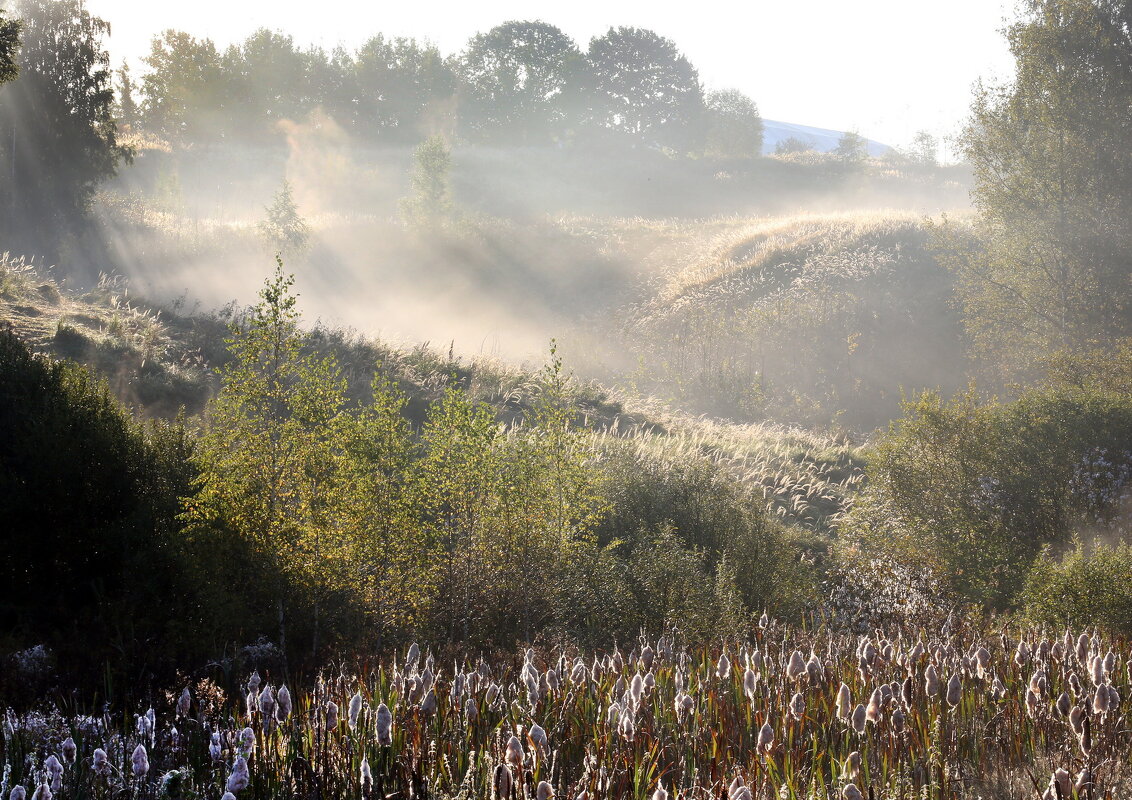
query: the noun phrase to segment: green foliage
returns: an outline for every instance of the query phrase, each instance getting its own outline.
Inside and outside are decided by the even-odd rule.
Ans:
[[[300,214],[294,199],[289,181],[284,177],[280,190],[275,193],[273,203],[266,208],[266,218],[258,225],[260,236],[279,254],[293,257],[302,255],[308,248],[310,243],[310,228]]]
[[[1132,52],[1123,5],[1105,0],[1027,0],[1023,17],[1005,32],[1016,63],[1015,78],[1008,85],[979,88],[961,144],[976,178],[973,196],[981,215],[976,233],[977,247],[959,247],[954,259],[968,329],[978,353],[1016,373],[1029,374],[1034,355],[1066,347],[1081,348],[1132,332],[1132,310],[1127,289],[1130,272],[1126,255],[1132,247],[1132,154],[1127,145],[1127,132],[1132,122]]]
[[[147,129],[174,143],[191,145],[219,135],[227,127],[222,117],[228,89],[219,54],[213,42],[208,39],[199,40],[181,31],[167,30],[152,40],[150,52],[143,60],[148,68],[141,81],[141,89],[145,99],[141,105],[142,118]]]
[[[473,37],[460,59],[461,74],[468,87],[470,106],[461,121],[466,130],[475,138],[499,143],[544,144],[562,138],[569,123],[569,117],[578,102],[585,61],[574,42],[556,27],[543,22],[526,21],[505,23]]]
[[[88,687],[107,665],[114,674],[141,681],[179,657],[202,655],[187,648],[192,638],[180,627],[193,604],[193,593],[176,541],[178,498],[190,486],[192,444],[179,424],[143,427],[131,420],[106,389],[80,367],[34,355],[10,332],[0,332],[0,487],[0,508],[4,508],[5,558],[0,569],[0,617],[5,635],[1,647],[8,651],[44,644],[56,654],[60,668],[74,673]]]
[[[791,136],[777,143],[775,149],[775,155],[783,155],[787,154],[809,152],[814,150],[812,144],[798,137]]]
[[[1090,547],[1081,542],[1059,559],[1047,549],[1038,558],[1028,576],[1020,598],[1021,610],[1026,617],[1051,629],[1067,626],[1078,627],[1096,625],[1113,633],[1127,636],[1132,633],[1132,546],[1126,543],[1111,545],[1094,542]]]
[[[1119,512],[1120,496],[1132,465],[1132,398],[1093,387],[1079,388],[1056,387],[1028,391],[1014,402],[979,402],[972,392],[947,402],[930,393],[906,405],[904,419],[892,429],[870,460],[868,496],[858,513],[859,534],[873,552],[886,553],[900,561],[924,565],[953,591],[994,608],[1005,608],[1018,595],[1030,565],[1044,546],[1065,547],[1081,526],[1110,526]]]
[[[436,134],[421,142],[413,152],[413,169],[410,179],[410,194],[401,201],[402,216],[411,223],[427,226],[442,223],[452,215],[453,210],[450,185],[451,153],[443,138]]]
[[[130,68],[128,62],[124,62],[116,73],[118,79],[117,98],[114,109],[115,117],[118,123],[132,128],[138,124],[140,117],[139,109],[134,97],[135,86],[130,74]]]
[[[5,18],[4,13],[0,9],[0,84],[14,79],[18,73],[17,52],[19,45],[20,21]]]
[[[352,61],[347,54],[340,54],[340,67],[344,83],[355,88],[354,95],[331,94],[328,110],[339,122],[352,122],[359,136],[372,140],[382,139],[408,144],[426,133],[451,133],[451,118],[454,113],[452,100],[457,88],[457,79],[452,66],[434,45],[403,37],[388,38],[380,34],[365,41]]]
[[[861,161],[868,157],[868,140],[855,131],[846,131],[840,138],[834,152],[839,156],[849,161]]]
[[[694,149],[701,129],[704,100],[698,73],[673,42],[649,30],[629,27],[610,28],[606,34],[591,40],[588,51],[591,87],[591,108],[598,126],[622,135],[637,145],[669,148],[681,154]]]
[[[35,250],[45,241],[57,246],[82,224],[98,185],[115,174],[119,160],[130,158],[130,151],[117,142],[108,54],[102,48],[102,37],[108,33],[108,23],[88,13],[83,0],[23,0],[18,7],[21,20],[20,76],[0,93],[0,147],[14,147],[16,153],[0,152],[0,162],[13,165],[5,188],[13,206],[7,218],[11,238],[38,233]]]

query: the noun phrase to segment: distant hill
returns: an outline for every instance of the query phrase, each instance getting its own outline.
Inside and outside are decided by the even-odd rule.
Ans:
[[[808,142],[816,151],[827,152],[835,150],[844,132],[779,121],[764,119],[763,155],[774,153],[778,143],[792,137]],[[881,156],[891,149],[891,146],[869,139],[868,144],[868,155],[873,156]]]

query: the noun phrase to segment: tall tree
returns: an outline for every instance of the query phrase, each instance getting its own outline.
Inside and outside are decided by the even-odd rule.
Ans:
[[[179,145],[191,145],[211,139],[224,129],[224,110],[227,82],[215,44],[209,39],[196,39],[187,33],[170,29],[153,38],[149,55],[143,60],[150,70],[143,75],[141,85],[144,101],[142,105],[143,124],[150,130]]]
[[[588,52],[593,108],[596,123],[600,126],[629,136],[643,144],[667,147],[686,152],[694,146],[704,108],[703,94],[697,71],[671,40],[661,37],[653,31],[620,26],[591,41]]]
[[[497,142],[546,143],[565,133],[570,108],[577,102],[584,59],[574,42],[557,27],[540,21],[510,21],[473,37],[459,62],[471,104],[462,121],[473,136]]]
[[[109,30],[108,23],[87,13],[84,0],[23,0],[18,7],[22,29],[22,45],[18,58],[20,75],[0,92],[0,163],[6,164],[6,193],[12,200],[6,220],[10,237],[17,232],[35,237],[24,244],[35,250],[55,249],[63,238],[83,223],[98,184],[115,174],[119,160],[130,157],[129,149],[119,145],[112,110],[114,100],[108,54],[102,47],[102,38]]]
[[[433,134],[445,129],[456,82],[452,69],[434,45],[403,38],[388,39],[378,34],[366,42],[357,52],[355,62],[355,78],[358,91],[356,125],[360,134],[368,138],[406,143],[418,140],[422,134]]]
[[[16,54],[19,44],[19,36],[20,26],[18,21],[5,18],[4,12],[0,9],[0,85],[15,78],[18,71],[16,60]]]
[[[706,99],[706,136],[705,149],[709,154],[725,157],[752,157],[761,155],[763,140],[763,123],[756,106],[749,96],[740,91],[732,89],[709,93]]]
[[[969,242],[953,256],[970,331],[978,351],[1002,363],[1032,364],[1034,353],[1105,342],[1132,334],[1132,258],[1132,154],[1127,133],[1132,129],[1132,6],[1119,0],[1026,0],[1023,16],[1005,32],[1016,61],[1016,76],[1008,85],[979,87],[961,144],[975,172],[974,201],[980,213],[974,245]]]

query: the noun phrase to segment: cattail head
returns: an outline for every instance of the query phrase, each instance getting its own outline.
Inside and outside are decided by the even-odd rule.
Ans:
[[[261,685],[261,678],[258,671],[254,671],[248,679],[247,688],[249,693],[254,693],[258,694],[259,689]]]
[[[223,748],[219,731],[213,731],[210,736],[209,753],[211,758],[215,763],[223,759]]]
[[[903,732],[905,723],[905,714],[900,708],[896,708],[891,715],[891,719],[894,730],[898,733]]]
[[[882,716],[882,712],[881,708],[883,701],[883,696],[879,688],[873,691],[866,709],[866,721],[875,724],[879,723]]]
[[[547,781],[540,781],[536,791],[536,800],[551,800],[555,795],[553,788]]]
[[[265,721],[273,718],[276,704],[274,692],[271,686],[267,685],[261,692],[258,699],[258,703],[259,709]]]
[[[805,665],[809,680],[812,685],[818,685],[824,681],[824,668],[820,660],[811,649],[811,654]]]
[[[664,789],[663,785],[658,785],[651,797],[651,800],[668,800],[669,796],[668,792]]]
[[[433,715],[436,711],[438,706],[438,702],[436,694],[434,690],[430,688],[422,700],[420,706],[421,711],[424,715],[429,716]],[[490,707],[491,701],[484,697]]]
[[[391,711],[383,701],[378,707],[375,716],[375,729],[379,746],[392,746],[392,733],[393,721]]]
[[[516,767],[520,767],[523,762],[523,751],[522,746],[518,738],[513,734],[508,741],[505,750],[505,762]]]
[[[529,744],[535,751],[541,755],[545,755],[548,748],[548,738],[544,729],[536,723],[533,723],[527,731],[527,736]]]
[[[619,716],[618,727],[618,734],[626,741],[633,741],[635,737],[635,722],[629,708],[623,708]]]
[[[836,698],[836,714],[838,718],[843,720],[847,718],[852,705],[851,692],[846,683],[842,682],[839,688]]]
[[[176,705],[176,715],[183,718],[188,716],[191,706],[191,696],[189,688],[186,686],[183,690]]]
[[[50,788],[46,783],[41,783],[36,789],[31,800],[50,800],[53,796],[52,790]]]
[[[221,800],[236,800],[236,796],[230,792],[226,791],[222,796]]]
[[[1085,796],[1086,792],[1093,787],[1094,782],[1092,774],[1088,767],[1084,767],[1077,775],[1074,782],[1074,789],[1079,796]]]
[[[726,681],[730,676],[731,668],[731,663],[727,656],[726,652],[722,652],[716,667],[716,673],[719,678]]]
[[[1071,793],[1070,789],[1071,783],[1071,777],[1069,772],[1063,768],[1059,767],[1054,772],[1051,777],[1051,787],[1055,785],[1062,798],[1070,799]]]
[[[360,776],[363,792],[368,795],[372,790],[373,778],[371,768],[368,761],[368,757],[364,756],[360,766]]]
[[[1032,688],[1027,688],[1025,695],[1025,701],[1026,713],[1031,719],[1036,718],[1039,706],[1039,698]]]
[[[1083,709],[1079,706],[1074,706],[1069,713],[1069,721],[1071,728],[1076,735],[1080,736],[1083,730],[1083,724],[1085,713]]]
[[[946,695],[945,699],[948,704],[953,707],[959,704],[962,698],[962,684],[958,673],[953,673],[948,682]]]
[[[407,670],[412,670],[417,664],[420,654],[420,649],[418,643],[413,642],[410,646],[405,659],[405,665]]]
[[[357,726],[359,717],[363,706],[363,699],[359,691],[352,696],[349,704],[348,713],[348,726],[351,730],[355,730]]]
[[[849,783],[842,789],[842,796],[843,800],[863,800],[863,796],[860,790],[853,783]]]
[[[143,778],[148,774],[149,768],[149,762],[146,748],[140,743],[135,749],[131,757],[131,766],[134,775],[139,778]]]
[[[587,678],[587,671],[584,663],[579,657],[575,662],[570,674],[570,682],[574,685],[579,685],[585,682]]]
[[[867,718],[867,711],[864,705],[858,704],[851,713],[850,718],[850,722],[851,726],[856,733],[862,735],[865,733]]]
[[[1029,662],[1031,658],[1031,650],[1029,645],[1024,639],[1019,641],[1015,652],[1014,659],[1015,663],[1020,667],[1025,667]]]
[[[226,790],[233,794],[237,794],[248,786],[250,782],[250,775],[246,759],[242,755],[237,757],[235,763],[226,783]]]
[[[801,650],[795,650],[790,657],[786,673],[788,679],[792,681],[797,680],[806,674],[805,661]]]
[[[337,728],[339,723],[339,709],[337,704],[332,700],[328,702],[326,709],[326,726],[328,730],[333,730]]]
[[[749,701],[753,702],[757,688],[758,677],[752,668],[748,667],[744,672],[743,683],[743,691]]]
[[[630,684],[629,692],[634,706],[639,706],[644,690],[644,681],[639,671],[633,678]]]
[[[844,770],[846,775],[850,781],[856,781],[860,776],[862,760],[860,751],[852,751],[847,758],[845,763]]]
[[[111,770],[106,751],[101,748],[96,748],[92,755],[92,770],[101,776],[108,776]]]
[[[61,750],[64,763],[71,764],[75,762],[77,755],[77,746],[72,737],[68,736],[61,744]]]
[[[737,775],[730,784],[728,788],[728,800],[735,800],[735,796],[739,789],[745,788],[745,783],[742,775]]]
[[[14,785],[9,796],[9,800],[26,800],[26,789],[21,785]]]
[[[1091,721],[1087,716],[1082,719],[1082,728],[1079,741],[1082,754],[1087,757],[1091,754],[1092,746]]]
[[[1089,665],[1090,675],[1095,687],[1105,683],[1106,678],[1103,659],[1098,655],[1091,657]]]
[[[928,697],[934,697],[938,696],[940,689],[940,684],[937,672],[935,668],[934,664],[929,663],[925,670],[925,692]]]
[[[290,716],[292,712],[292,699],[289,691],[285,684],[280,689],[277,696],[276,711],[276,719],[281,723],[285,722]]]
[[[791,699],[789,706],[789,713],[796,719],[801,719],[804,715],[806,707],[806,703],[805,698],[801,692],[796,692]]]
[[[774,745],[774,732],[768,721],[764,723],[759,731],[756,748],[765,754],[769,754],[772,750]]]
[[[496,766],[493,779],[494,797],[498,800],[510,800],[512,784],[513,780],[510,768],[506,763],[501,763]]]
[[[653,664],[655,657],[655,650],[649,645],[645,645],[641,652],[640,659],[641,666],[646,672],[652,669]]]
[[[1058,714],[1064,717],[1068,715],[1070,710],[1071,704],[1070,697],[1066,692],[1062,692],[1057,699],[1055,703],[1055,708]]]
[[[256,746],[256,740],[255,731],[250,727],[246,727],[240,733],[238,739],[238,751],[240,756],[247,758],[254,754]]]
[[[1104,714],[1108,712],[1110,707],[1110,697],[1107,685],[1102,683],[1096,687],[1093,699],[1093,710],[1095,714]]]

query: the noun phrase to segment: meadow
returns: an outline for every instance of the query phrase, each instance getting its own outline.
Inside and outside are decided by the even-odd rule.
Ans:
[[[6,715],[2,792],[14,798],[162,797],[195,798],[449,797],[518,800],[522,798],[695,798],[833,800],[869,798],[1020,798],[1112,800],[1132,791],[1127,710],[1132,678],[1126,643],[1087,631],[1050,635],[1039,629],[1008,628],[989,636],[950,618],[928,629],[878,630],[856,636],[774,622],[765,615],[744,638],[689,647],[677,629],[600,652],[566,648],[527,649],[521,659],[490,661],[469,654],[449,660],[413,643],[406,651],[376,653],[305,683],[277,673],[198,673],[146,709],[107,708],[94,716],[66,710]]]

